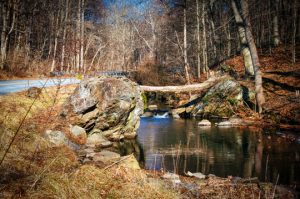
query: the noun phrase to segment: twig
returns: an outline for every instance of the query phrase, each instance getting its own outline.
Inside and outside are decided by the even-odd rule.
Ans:
[[[39,180],[43,174],[44,172],[45,174],[46,170],[48,170],[52,164],[56,161],[57,157],[56,158],[51,161],[51,162],[40,174],[31,186],[31,189],[34,187]]]
[[[40,95],[40,92],[34,99],[34,100],[27,111],[16,131],[10,143],[9,144],[9,145],[5,151],[3,156],[2,157],[0,162],[0,166],[1,166],[8,152],[16,138],[22,126],[25,121],[25,120],[30,112],[34,104]],[[43,89],[44,89],[49,79],[49,77],[45,82],[42,88]]]
[[[112,164],[105,167],[104,170],[106,170],[111,167],[127,159],[133,155],[131,154],[127,156],[126,156],[123,158],[113,163]]]
[[[278,182],[279,178],[279,173],[277,176],[276,182],[273,193],[272,199],[276,198],[275,197],[275,193]]]

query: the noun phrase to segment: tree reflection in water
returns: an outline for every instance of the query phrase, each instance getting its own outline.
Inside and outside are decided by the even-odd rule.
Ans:
[[[197,126],[197,121],[193,120],[172,120],[171,118],[165,119],[143,118],[138,133],[138,141],[141,145],[143,149],[142,151],[146,169],[157,170],[164,169],[168,171],[183,174],[188,171],[195,172],[201,172],[205,174],[214,174],[218,176],[225,177],[230,175],[244,177],[253,177],[257,176],[262,181],[268,181],[275,182],[279,173],[279,183],[284,184],[299,184],[300,178],[300,168],[299,159],[300,145],[295,142],[289,142],[283,137],[273,134],[267,134],[264,130],[253,131],[248,128],[220,128],[213,126],[211,128]]]

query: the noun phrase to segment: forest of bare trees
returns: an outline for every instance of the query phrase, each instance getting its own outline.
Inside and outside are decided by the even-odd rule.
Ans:
[[[290,52],[290,62],[295,62],[297,56],[296,45],[300,38],[299,6],[297,0],[209,0],[133,0],[129,1],[117,0],[111,1],[94,0],[1,0],[1,56],[0,69],[17,75],[31,73],[49,74],[50,71],[55,71],[89,73],[93,71],[113,70],[128,71],[140,71],[144,66],[151,67],[158,72],[162,68],[183,70],[188,83],[191,77],[195,79],[208,72],[211,67],[239,53],[243,54],[246,75],[252,76],[256,73],[260,74],[259,69],[259,60],[255,52],[257,47],[262,52],[271,54],[274,47],[281,45]]]

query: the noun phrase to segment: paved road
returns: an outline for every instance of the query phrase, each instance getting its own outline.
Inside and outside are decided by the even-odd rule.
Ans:
[[[81,81],[75,78],[53,78],[46,80],[46,79],[26,80],[0,80],[0,95],[4,95],[10,93],[26,90],[31,87],[43,87],[46,81],[46,83],[45,87],[60,85],[64,85],[78,83]],[[129,72],[121,71],[104,71],[102,72],[98,72],[94,75],[97,76],[114,76],[112,77],[126,76],[130,73]]]
[[[79,83],[81,81],[74,78],[54,78],[52,79],[48,79],[48,82],[46,79],[32,80],[0,80],[0,95],[4,95],[10,93],[17,92],[21,91],[26,90],[31,87],[43,87],[44,83],[46,87],[59,85],[63,85]]]

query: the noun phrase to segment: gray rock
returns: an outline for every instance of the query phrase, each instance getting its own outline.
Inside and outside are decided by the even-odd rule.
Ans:
[[[181,183],[181,179],[180,181],[179,175],[172,173],[167,173],[163,175],[162,178],[165,179],[169,180],[174,184],[180,184]]]
[[[211,126],[211,122],[208,120],[205,119],[201,120],[198,124],[198,126]]]
[[[221,117],[231,117],[234,113],[232,110],[239,105],[242,105],[246,100],[251,102],[255,100],[252,95],[249,94],[253,93],[249,89],[242,86],[236,81],[232,79],[226,79],[211,87],[209,90],[201,100],[195,104],[190,111],[191,115],[196,116],[211,115]]]
[[[196,173],[192,173],[188,171],[187,174],[187,175],[191,177],[195,177],[199,179],[204,179],[207,177],[205,175],[199,172]]]
[[[44,138],[56,146],[59,146],[68,144],[68,140],[64,133],[60,131],[58,131],[46,130],[44,134]]]
[[[181,117],[180,118],[179,114],[172,114],[172,117],[175,119],[180,119]]]
[[[174,173],[168,173],[170,172],[166,173],[161,177],[164,179],[171,179],[178,178],[179,180],[179,175],[178,175]]]
[[[93,156],[93,161],[97,162],[98,161],[105,163],[110,163],[108,162],[116,161],[119,157],[120,159],[120,154],[113,152],[105,150],[102,151],[97,153]]]
[[[103,141],[105,142],[101,142],[99,146],[99,147],[103,148],[107,148],[112,146],[113,145],[112,142],[108,141]]]
[[[61,112],[61,115],[69,122],[73,125],[77,125],[85,129],[89,133],[95,129],[101,130],[102,134],[110,140],[118,140],[122,139],[122,135],[126,134],[125,138],[130,137],[135,137],[137,128],[139,127],[140,116],[143,112],[143,103],[140,90],[136,83],[133,82],[126,78],[99,77],[85,80],[81,82],[74,92],[65,103]]]
[[[86,145],[90,147],[96,147],[94,146],[99,145],[104,142],[107,141],[102,135],[98,133],[93,133],[95,134],[88,135]]]
[[[229,121],[222,121],[224,122],[216,123],[216,125],[222,127],[226,127],[233,126],[233,124]]]
[[[153,115],[153,113],[149,111],[145,112],[141,117],[152,117]]]
[[[73,136],[78,137],[82,136],[85,137],[86,137],[86,133],[85,129],[76,125],[77,126],[72,126],[71,124],[70,128],[70,132],[71,132]]]
[[[245,121],[240,118],[236,117],[232,117],[230,118],[229,119],[229,123],[230,121],[232,125],[235,126],[242,126],[247,125]]]

